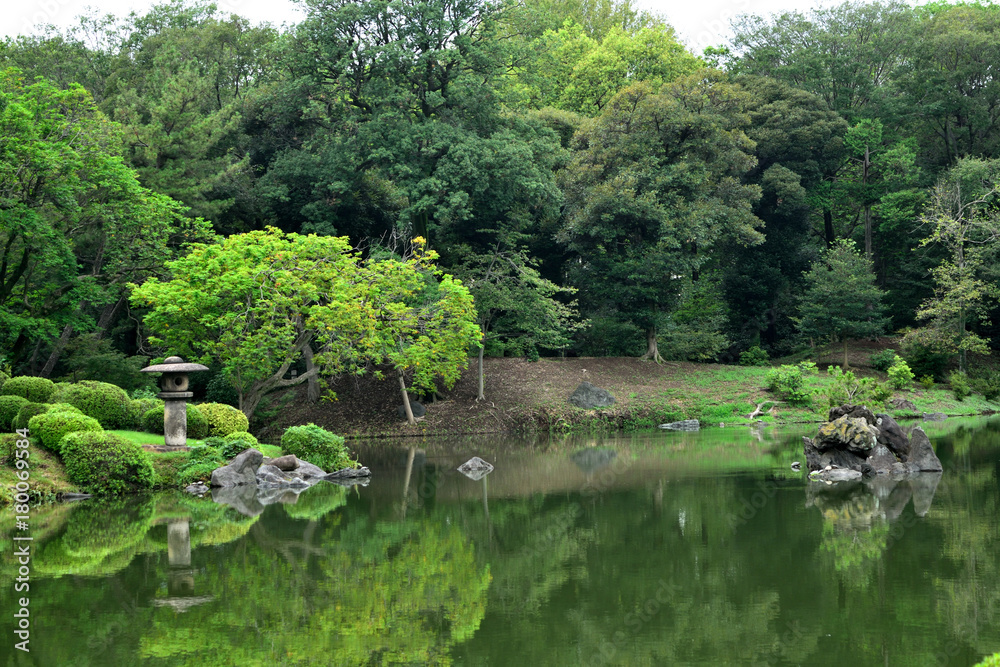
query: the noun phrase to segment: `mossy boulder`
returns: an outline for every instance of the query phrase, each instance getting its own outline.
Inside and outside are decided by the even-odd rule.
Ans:
[[[816,447],[821,451],[835,447],[851,451],[866,457],[876,445],[879,433],[878,429],[868,423],[866,419],[858,417],[850,417],[845,415],[826,423],[820,428],[815,441]]]
[[[29,402],[42,403],[48,402],[55,388],[55,383],[46,378],[27,376],[18,376],[5,381],[0,389],[0,394],[25,397]]]
[[[43,448],[56,454],[60,454],[60,442],[68,433],[89,431],[100,432],[104,430],[96,419],[69,411],[61,411],[57,410],[43,413],[32,417],[29,421],[29,427],[32,439]]]
[[[152,488],[155,477],[154,470],[147,454],[140,446],[112,433],[100,432],[77,432],[66,435],[62,441],[61,448],[67,474],[71,482],[96,495],[115,495],[138,492]]]
[[[28,399],[21,396],[2,395],[0,398],[0,432],[4,432],[12,430],[14,420],[21,408],[25,405],[29,403]]]
[[[241,411],[229,405],[221,403],[204,403],[197,406],[198,410],[204,415],[208,423],[210,436],[224,437],[237,432],[246,432],[249,427],[249,420]]]
[[[208,436],[208,422],[197,406],[188,404],[186,408],[187,422],[187,437],[193,439],[203,439]],[[147,411],[144,415],[142,421],[142,431],[163,435],[164,431],[164,406],[160,405]]]
[[[130,400],[126,392],[118,386],[102,382],[85,380],[59,389],[51,396],[51,403],[59,402],[71,404],[78,408],[85,414],[95,419],[106,429],[114,429],[131,428],[130,415]]]

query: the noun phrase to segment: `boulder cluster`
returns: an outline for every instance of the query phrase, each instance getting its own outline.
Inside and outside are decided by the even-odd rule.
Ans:
[[[879,474],[905,475],[923,472],[942,472],[942,467],[927,436],[920,427],[913,428],[909,435],[887,414],[875,414],[864,406],[846,405],[830,409],[829,421],[820,428],[815,438],[804,437],[804,450],[808,469],[812,477],[831,482]]]
[[[338,481],[348,478],[368,477],[371,473],[368,468],[348,469],[328,473],[317,466],[291,455],[270,459],[265,458],[260,451],[250,448],[235,457],[230,463],[215,470],[211,479],[211,487],[229,488],[239,486],[250,486],[262,489],[302,489],[307,488],[321,481]]]

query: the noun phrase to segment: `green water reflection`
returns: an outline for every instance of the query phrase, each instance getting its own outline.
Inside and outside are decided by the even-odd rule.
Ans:
[[[800,457],[801,430],[714,429],[697,434],[664,433],[497,442],[492,438],[417,443],[406,449],[379,444],[361,453],[376,473],[370,486],[347,488],[329,485],[266,500],[228,498],[232,506],[176,494],[49,507],[32,514],[31,654],[15,651],[10,613],[0,619],[2,665],[368,665],[373,664],[537,665],[810,664],[968,665],[1000,649],[1000,421],[951,420],[927,427],[946,469],[942,476],[846,487],[809,484],[788,465]],[[13,611],[12,517],[0,514],[2,608]],[[453,469],[475,453],[497,465],[483,480],[469,480]]]

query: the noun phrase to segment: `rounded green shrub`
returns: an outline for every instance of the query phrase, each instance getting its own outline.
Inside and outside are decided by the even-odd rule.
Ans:
[[[888,383],[893,389],[902,390],[910,387],[914,379],[914,374],[905,360],[899,358],[888,368]]]
[[[72,404],[78,408],[85,414],[98,420],[105,429],[130,428],[130,400],[126,392],[118,386],[102,382],[85,380],[74,384],[61,388],[52,395],[51,402],[60,402]]]
[[[151,488],[155,477],[154,470],[147,454],[139,446],[112,433],[100,432],[77,432],[66,435],[62,441],[61,448],[67,474],[70,481],[91,493],[99,495],[113,495],[136,492]]]
[[[205,461],[216,462],[220,464],[225,463],[219,450],[214,447],[203,445],[197,445],[190,448],[188,452],[188,462],[200,462]]]
[[[208,436],[208,423],[204,416],[196,406],[188,404],[186,408],[187,420],[187,437],[200,440]],[[163,435],[164,430],[164,407],[160,405],[147,411],[142,417],[142,431]]]
[[[898,356],[894,349],[885,349],[871,355],[869,359],[870,366],[874,369],[883,372],[887,372],[892,365],[896,363]]]
[[[50,406],[47,404],[41,403],[27,402],[20,408],[12,422],[12,429],[14,430],[27,428],[31,418],[37,415],[47,412]]]
[[[209,435],[223,437],[236,432],[246,432],[249,427],[249,420],[241,411],[229,405],[221,403],[204,403],[197,406],[207,420],[209,427]]]
[[[6,373],[4,371],[0,371],[0,388],[1,390],[3,385],[9,378],[10,380],[10,376]]]
[[[349,467],[357,467],[357,462],[351,459],[345,446],[343,437],[332,433],[312,423],[307,425],[290,427],[283,434],[281,440],[282,450],[287,454],[293,454],[298,458],[309,462],[329,472]]]
[[[18,376],[5,381],[0,389],[0,393],[4,395],[12,395],[24,397],[30,402],[41,403],[48,402],[55,388],[55,383],[46,378],[27,376]]]
[[[28,399],[20,396],[12,396],[4,395],[0,397],[0,432],[4,432],[12,430],[13,422],[19,411],[23,406],[29,403]]]
[[[742,366],[767,366],[769,362],[769,354],[758,345],[755,345],[740,354],[739,364]]]
[[[224,458],[231,459],[247,449],[259,447],[259,442],[253,435],[247,432],[238,432],[230,434],[224,438],[224,442],[220,450]]]
[[[0,466],[12,466],[14,462],[13,451],[14,453],[16,442],[21,437],[13,433],[0,433]]]
[[[96,419],[88,416],[67,411],[60,411],[49,411],[32,417],[29,421],[29,427],[32,438],[43,448],[56,454],[60,453],[60,442],[68,433],[90,431],[99,432],[104,430]]]
[[[163,408],[164,403],[163,400],[155,398],[130,399],[128,410],[129,416],[128,415],[129,429],[138,430],[143,430],[143,418],[146,412],[155,408]]]

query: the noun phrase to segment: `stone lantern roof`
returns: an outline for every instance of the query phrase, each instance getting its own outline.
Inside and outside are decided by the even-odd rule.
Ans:
[[[184,373],[204,371],[208,371],[209,368],[201,364],[185,362],[180,356],[172,356],[165,359],[162,363],[150,366],[141,370],[140,372],[180,373]]]

